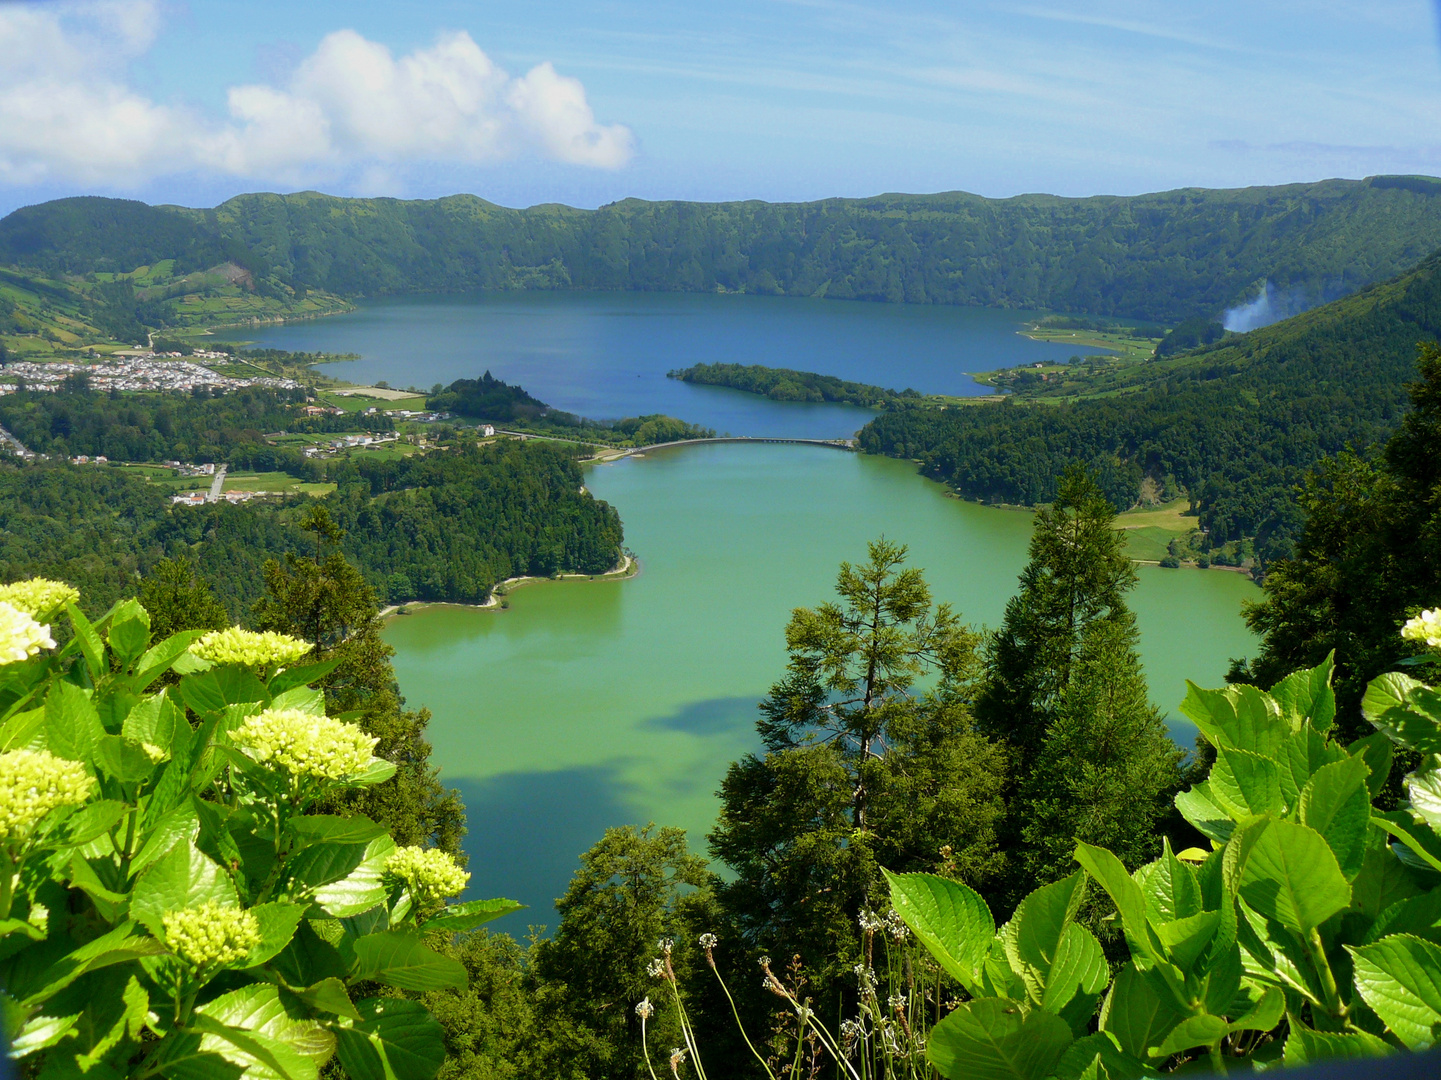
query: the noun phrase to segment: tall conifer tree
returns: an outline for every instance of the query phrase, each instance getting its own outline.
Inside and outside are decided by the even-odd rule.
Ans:
[[[1114,524],[1115,512],[1090,475],[1075,467],[1063,477],[1056,502],[1038,512],[1020,592],[1008,603],[1004,622],[989,644],[985,682],[975,710],[984,730],[1017,748],[1016,788],[1009,809],[1007,831],[1016,893],[1069,874],[1076,839],[1108,846],[1132,866],[1146,860],[1158,843],[1155,825],[1178,786],[1180,753],[1168,737],[1161,715],[1151,706],[1136,648],[1138,634],[1124,596],[1136,583],[1136,573]]]

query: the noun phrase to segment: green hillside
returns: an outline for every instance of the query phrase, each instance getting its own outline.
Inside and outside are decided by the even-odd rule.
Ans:
[[[341,296],[480,289],[567,288],[753,292],[883,301],[1040,308],[1174,323],[1192,316],[1210,317],[1252,296],[1263,280],[1319,298],[1338,296],[1398,274],[1441,246],[1441,182],[1412,176],[1232,190],[1186,189],[1156,194],[1069,199],[1036,194],[998,200],[962,193],[899,195],[780,204],[621,201],[590,212],[551,204],[513,211],[465,194],[436,200],[348,199],[312,193],[242,195],[208,211],[93,198],[60,200],[24,209],[0,221],[0,263],[57,274],[124,273],[172,259],[178,276],[228,263],[249,271],[256,290],[318,290]]]
[[[513,211],[465,194],[432,201],[334,198],[317,193],[241,195],[212,210],[176,211],[245,246],[299,283],[341,294],[486,288],[574,288],[761,292],[852,299],[1042,308],[1174,322],[1191,315],[1212,315],[1252,295],[1262,279],[1327,298],[1396,275],[1441,245],[1441,180],[1384,177],[1223,191],[1191,189],[1129,197],[1062,198],[1037,194],[998,200],[963,193],[897,195],[783,204],[748,202],[713,204],[627,200],[589,212],[551,204]]]
[[[1135,501],[1143,479],[1171,480],[1186,488],[1213,543],[1256,535],[1261,552],[1273,556],[1286,550],[1295,527],[1290,490],[1306,469],[1349,444],[1366,447],[1388,436],[1406,408],[1405,384],[1413,378],[1417,342],[1441,337],[1441,254],[1406,274],[1280,323],[1177,356],[1116,368],[1111,386],[1039,390],[1033,398],[954,409],[905,408],[878,417],[859,436],[864,449],[920,460],[928,472],[951,483],[966,496],[1007,503],[1048,502],[1067,462],[1080,459],[1100,473],[1110,498],[1121,507]]]

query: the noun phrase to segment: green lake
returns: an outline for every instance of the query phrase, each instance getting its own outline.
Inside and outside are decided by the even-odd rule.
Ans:
[[[956,501],[905,462],[802,446],[719,444],[658,452],[588,469],[590,490],[618,508],[642,572],[629,580],[540,582],[513,590],[506,612],[438,606],[393,619],[386,632],[408,704],[432,709],[431,737],[444,780],[462,792],[469,812],[472,895],[507,895],[533,908],[507,923],[555,923],[551,901],[562,893],[580,855],[609,825],[654,822],[685,827],[698,850],[715,814],[714,791],[729,762],[755,747],[755,705],[784,668],[783,629],[791,608],[829,600],[839,561],[864,559],[866,541],[881,533],[910,547],[912,564],[923,567],[937,601],[948,601],[973,625],[997,625],[1025,560],[1031,515]],[[1255,643],[1239,618],[1240,601],[1260,592],[1240,573],[1142,567],[1132,603],[1141,627],[1143,656],[1154,702],[1173,715],[1187,679],[1219,686],[1230,658],[1254,651]],[[1194,732],[1182,722],[1172,732],[1187,747]]]

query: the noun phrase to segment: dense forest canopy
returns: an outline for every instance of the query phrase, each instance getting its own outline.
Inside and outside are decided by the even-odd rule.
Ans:
[[[777,401],[845,403],[868,407],[885,408],[908,401],[920,401],[923,395],[912,389],[898,391],[817,373],[762,366],[727,363],[701,363],[686,368],[669,371],[668,377],[695,384],[721,386],[761,395]]]
[[[278,283],[344,295],[515,288],[734,291],[886,301],[1040,308],[1176,322],[1192,316],[1211,317],[1250,298],[1267,282],[1323,300],[1396,275],[1441,245],[1440,184],[1379,178],[1232,190],[1184,189],[1156,194],[1075,199],[1033,194],[998,200],[958,192],[780,204],[621,201],[590,212],[551,204],[513,211],[465,194],[435,200],[347,199],[313,193],[241,195],[207,211],[115,201],[66,199],[23,209],[0,222],[0,261],[72,272],[153,262],[157,257],[205,259],[241,248]]]
[[[133,475],[104,467],[51,464],[0,467],[0,579],[44,575],[74,582],[98,612],[135,590],[139,578],[167,556],[193,559],[233,618],[243,618],[265,589],[264,562],[315,548],[300,526],[304,512],[314,504],[326,508],[344,531],[339,547],[382,599],[480,601],[497,582],[518,574],[601,573],[621,559],[622,528],[615,509],[582,491],[583,477],[572,450],[558,443],[509,441],[495,445],[437,451],[402,461],[331,462],[329,476],[338,489],[323,500],[302,496],[283,501],[170,507],[164,491]]]

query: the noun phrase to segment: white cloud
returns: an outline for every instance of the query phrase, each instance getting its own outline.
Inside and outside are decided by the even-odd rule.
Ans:
[[[517,78],[497,67],[466,32],[443,33],[433,45],[401,56],[349,29],[330,33],[283,83],[231,86],[225,120],[152,100],[127,83],[126,67],[149,52],[161,24],[156,0],[109,0],[77,5],[0,4],[0,167],[0,182],[23,184],[58,180],[134,184],[162,175],[196,171],[297,182],[357,174],[394,176],[410,163],[485,164],[524,156],[612,170],[630,162],[635,140],[626,126],[598,124],[580,82],[544,63]]]

